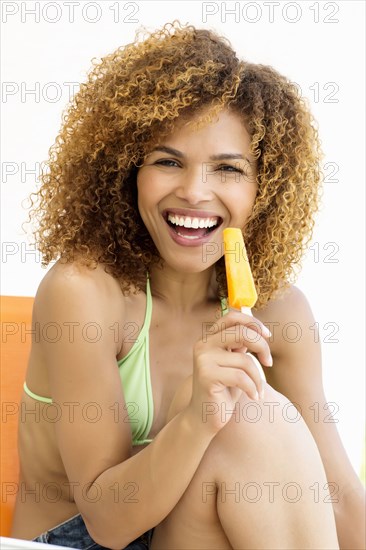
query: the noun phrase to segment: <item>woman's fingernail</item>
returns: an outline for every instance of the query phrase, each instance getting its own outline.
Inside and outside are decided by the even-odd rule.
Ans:
[[[267,358],[267,365],[270,367],[274,366],[273,365],[273,359],[271,355],[270,354]]]
[[[253,399],[259,401],[259,395],[257,391],[256,391],[254,395]]]
[[[268,328],[263,324],[262,325],[262,330],[264,335],[270,338],[271,336],[272,338],[272,334]]]

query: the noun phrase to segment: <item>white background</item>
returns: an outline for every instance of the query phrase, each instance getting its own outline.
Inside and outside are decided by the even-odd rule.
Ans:
[[[33,296],[46,270],[41,268],[39,255],[33,252],[21,228],[28,214],[20,204],[36,187],[36,174],[26,172],[37,170],[36,164],[45,160],[59,130],[62,113],[78,83],[84,81],[93,57],[99,58],[134,40],[135,32],[142,25],[153,31],[173,19],[216,30],[228,38],[240,56],[252,62],[271,65],[300,86],[303,94],[309,99],[312,111],[317,120],[325,154],[326,176],[322,210],[318,217],[312,245],[303,261],[303,269],[296,283],[304,291],[310,302],[319,327],[323,353],[324,382],[328,401],[336,404],[338,411],[335,416],[342,439],[356,471],[360,469],[365,422],[364,415],[364,333],[364,234],[364,119],[364,31],[365,5],[363,1],[313,2],[304,1],[292,2],[141,2],[8,2],[2,1],[2,164],[1,209],[2,253],[1,265],[2,281],[1,294]]]

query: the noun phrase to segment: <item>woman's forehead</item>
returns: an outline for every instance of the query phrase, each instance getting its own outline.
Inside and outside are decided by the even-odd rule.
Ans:
[[[202,112],[187,116],[177,119],[170,131],[157,132],[156,136],[149,144],[147,149],[148,155],[157,150],[183,157],[185,152],[188,152],[191,146],[197,145],[209,148],[213,156],[218,158],[214,160],[220,160],[218,157],[226,155],[226,158],[237,156],[241,156],[247,159],[248,163],[256,161],[250,152],[251,137],[248,132],[241,115],[227,109],[223,109],[210,120],[200,123],[202,119]]]

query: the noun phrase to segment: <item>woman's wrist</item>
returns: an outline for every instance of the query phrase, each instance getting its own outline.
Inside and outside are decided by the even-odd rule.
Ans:
[[[204,421],[204,409],[202,409],[201,417],[197,417],[197,415],[190,406],[185,407],[178,415],[181,419],[181,423],[182,427],[187,434],[189,438],[193,440],[197,439],[200,443],[208,445],[215,436],[217,432],[213,430],[211,425]]]

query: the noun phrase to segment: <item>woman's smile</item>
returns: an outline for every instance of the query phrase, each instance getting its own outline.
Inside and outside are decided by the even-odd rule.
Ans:
[[[198,246],[210,240],[211,236],[220,226],[223,218],[213,213],[201,211],[192,211],[180,209],[169,209],[163,212],[163,217],[167,224],[169,232],[173,240],[178,244],[184,246]]]

